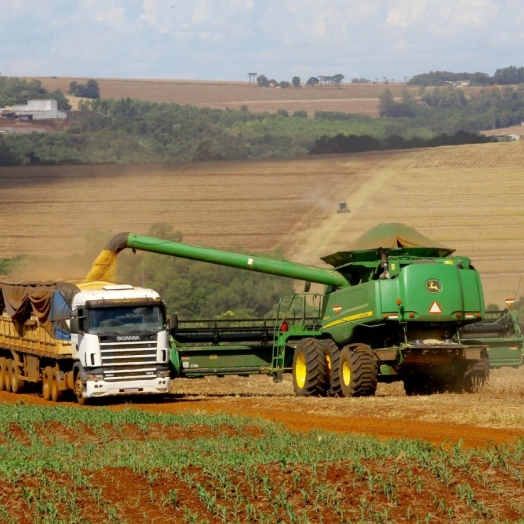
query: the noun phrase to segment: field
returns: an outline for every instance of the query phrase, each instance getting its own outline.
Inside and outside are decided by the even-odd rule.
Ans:
[[[524,142],[514,142],[408,151],[247,162],[118,166],[114,165],[4,168],[0,170],[0,227],[3,233],[0,258],[23,253],[59,256],[83,251],[85,232],[94,229],[108,231],[108,236],[121,230],[144,235],[153,222],[167,222],[182,232],[186,242],[228,249],[240,246],[258,252],[280,246],[286,249],[288,259],[318,265],[320,256],[346,248],[352,240],[377,223],[396,221],[415,227],[428,236],[457,249],[458,254],[469,256],[482,275],[487,301],[502,305],[507,296],[519,297],[524,290],[524,218],[522,177],[524,170]],[[68,269],[68,276],[84,277],[91,262],[86,260],[81,267]],[[339,199],[347,201],[351,214],[335,213]]]
[[[397,386],[380,386],[376,398],[346,399],[294,398],[289,380],[275,387],[267,377],[193,380],[178,381],[175,397],[150,405],[150,398],[130,404],[120,401],[82,408],[69,403],[54,407],[33,394],[12,395],[0,391],[0,521],[15,523],[229,522],[302,523],[363,522],[515,522],[524,519],[523,461],[524,395],[522,370],[497,370],[490,385],[477,394],[406,398]]]
[[[81,408],[70,402],[54,407],[34,393],[13,395],[0,391],[0,521],[13,523],[258,522],[322,523],[345,522],[523,522],[524,513],[523,485],[524,369],[494,370],[490,383],[478,393],[406,397],[401,384],[380,385],[374,398],[295,398],[289,380],[274,385],[268,377],[189,380],[174,381],[173,396],[160,402],[131,399]],[[64,269],[59,259],[84,250],[84,235],[91,229],[107,230],[107,239],[119,230],[144,234],[153,222],[167,222],[183,232],[185,242],[224,248],[242,247],[258,251],[284,246],[289,259],[318,265],[319,256],[345,248],[361,233],[380,222],[401,221],[470,257],[481,273],[488,301],[502,305],[506,296],[520,296],[523,290],[524,224],[522,177],[524,170],[524,144],[517,142],[408,151],[268,161],[161,165],[0,168],[0,226],[3,239],[0,258],[25,253],[46,257],[37,261],[41,276],[83,277],[93,260]],[[339,200],[347,201],[351,214],[336,214]]]

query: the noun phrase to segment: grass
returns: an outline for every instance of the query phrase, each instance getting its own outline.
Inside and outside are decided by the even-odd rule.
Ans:
[[[14,406],[0,405],[0,478],[3,488],[0,498],[0,518],[5,522],[206,522],[425,522],[472,521],[513,522],[524,517],[524,441],[519,440],[510,445],[489,445],[482,449],[465,450],[459,445],[445,449],[417,441],[403,440],[382,441],[366,436],[343,436],[321,432],[295,433],[271,422],[237,416],[194,414],[173,415],[149,413],[133,409],[114,411],[104,408],[78,409],[67,407]]]

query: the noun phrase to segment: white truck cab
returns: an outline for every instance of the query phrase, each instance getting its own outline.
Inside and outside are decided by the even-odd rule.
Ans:
[[[165,307],[158,294],[154,290],[126,285],[118,285],[101,282],[89,282],[84,284],[79,284],[80,292],[74,296],[72,304],[72,314],[70,323],[72,352],[74,362],[74,389],[79,403],[84,403],[85,399],[117,395],[168,393],[170,385],[169,368],[169,336],[166,328]]]

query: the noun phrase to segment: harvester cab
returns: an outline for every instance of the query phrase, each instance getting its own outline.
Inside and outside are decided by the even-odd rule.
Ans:
[[[350,211],[351,210],[347,207],[347,203],[344,201],[340,201],[339,204],[337,211],[337,213],[349,213]]]

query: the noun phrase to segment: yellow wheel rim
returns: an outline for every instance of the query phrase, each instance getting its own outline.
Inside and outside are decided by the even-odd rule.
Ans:
[[[343,362],[342,372],[342,376],[343,380],[345,386],[349,386],[351,381],[351,370],[348,362],[344,361],[346,362]]]
[[[305,357],[303,354],[298,354],[295,365],[295,374],[296,380],[298,387],[302,389],[305,385],[307,373],[307,367]]]

